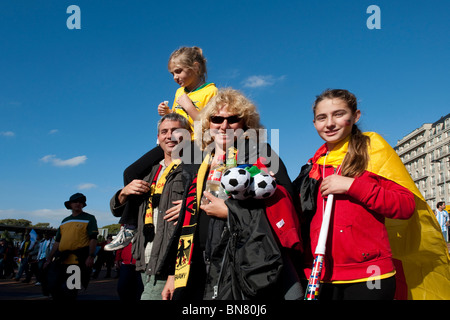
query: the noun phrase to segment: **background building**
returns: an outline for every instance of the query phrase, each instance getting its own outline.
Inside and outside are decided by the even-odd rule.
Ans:
[[[395,150],[402,160],[418,188],[432,209],[436,209],[436,203],[440,201],[445,201],[448,205],[450,192],[450,114],[448,114],[432,124],[427,123],[416,129],[398,141]]]

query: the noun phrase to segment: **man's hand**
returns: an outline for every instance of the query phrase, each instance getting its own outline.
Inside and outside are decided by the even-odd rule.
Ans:
[[[118,196],[118,201],[119,199],[120,204],[122,204],[126,201],[128,196],[131,195],[141,195],[146,193],[149,192],[150,188],[150,183],[147,182],[143,180],[135,179],[122,189]]]

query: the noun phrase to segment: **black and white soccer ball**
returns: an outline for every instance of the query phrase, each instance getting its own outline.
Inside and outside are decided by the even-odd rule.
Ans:
[[[252,197],[252,191],[248,189],[243,190],[232,195],[232,198],[238,200],[244,200],[249,198]]]
[[[247,170],[238,167],[234,167],[229,169],[225,171],[221,178],[221,184],[225,191],[234,198],[239,195],[244,193],[244,192],[249,186],[251,181],[250,174]]]
[[[275,179],[270,175],[262,172],[257,174],[252,177],[252,182],[247,193],[252,197],[256,199],[267,199],[275,193],[277,186]]]

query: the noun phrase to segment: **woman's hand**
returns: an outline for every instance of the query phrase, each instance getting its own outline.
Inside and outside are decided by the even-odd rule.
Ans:
[[[180,211],[181,210],[182,200],[176,200],[178,201],[173,201],[174,206],[167,210],[165,215],[164,218],[165,220],[170,221],[175,221],[174,224],[175,225],[177,224]]]
[[[228,208],[225,204],[225,201],[212,195],[212,194],[206,191],[204,191],[204,195],[210,202],[211,203],[201,205],[200,208],[205,211],[207,215],[212,216],[223,219],[227,218],[228,214]]]
[[[172,300],[173,295],[174,291],[174,277],[173,275],[169,275],[167,279],[166,283],[161,294],[162,296],[162,300]]]
[[[355,179],[353,178],[333,174],[323,179],[323,181],[321,185],[320,190],[322,196],[326,196],[330,194],[344,194],[348,191],[352,184]]]

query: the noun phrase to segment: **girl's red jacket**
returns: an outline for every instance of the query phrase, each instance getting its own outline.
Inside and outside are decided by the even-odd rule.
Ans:
[[[412,216],[415,208],[415,202],[413,193],[394,182],[367,171],[365,171],[362,175],[356,178],[346,194],[335,194],[332,212],[322,275],[322,281],[343,281],[363,279],[389,273],[395,271],[387,231],[384,223],[385,218],[400,219],[407,219]],[[313,260],[313,256],[317,243],[321,226],[324,201],[319,191],[317,197],[317,210],[311,222],[310,231],[311,243],[305,248],[306,264],[305,276],[309,277]],[[325,177],[334,173],[334,167],[325,167]],[[320,167],[319,173],[322,174],[323,167]]]

